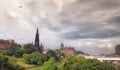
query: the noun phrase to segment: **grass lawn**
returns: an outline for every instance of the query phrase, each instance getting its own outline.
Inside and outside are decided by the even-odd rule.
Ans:
[[[26,68],[24,69],[34,67],[37,65],[33,65],[27,64],[23,62],[17,62],[17,64],[22,68]]]
[[[31,69],[25,69],[28,70],[43,70],[40,65],[39,67],[29,68]]]
[[[23,60],[23,58],[21,58],[17,59],[17,62],[16,62],[20,67],[21,68],[27,69],[28,68],[36,67],[37,65],[30,64],[26,64]]]

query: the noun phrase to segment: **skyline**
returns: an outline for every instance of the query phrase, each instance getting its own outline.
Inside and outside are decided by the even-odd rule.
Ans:
[[[43,42],[45,48],[56,49],[56,48],[60,48],[60,43],[62,42],[67,46],[71,46],[78,50],[81,50],[88,53],[94,54],[109,53],[113,53],[115,49],[114,50],[115,45],[119,44],[120,40],[120,29],[119,31],[120,25],[120,1],[116,0],[99,0],[101,1],[95,0],[90,0],[92,1],[86,0],[39,0],[23,0],[25,1],[17,0],[1,0],[0,3],[0,16],[1,14],[0,21],[0,39],[13,39],[18,43],[30,43],[34,42],[34,39],[37,27],[39,27],[40,42]]]

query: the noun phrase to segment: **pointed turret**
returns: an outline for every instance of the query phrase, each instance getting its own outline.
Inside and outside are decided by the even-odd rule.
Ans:
[[[41,51],[42,54],[43,52],[44,47],[42,43],[41,43],[40,47]]]
[[[34,44],[37,49],[39,49],[39,31],[37,27],[37,30],[35,40],[35,44]]]
[[[34,44],[38,52],[43,53],[44,46],[41,44],[43,43],[39,44],[39,29],[37,28],[35,40],[35,44]]]

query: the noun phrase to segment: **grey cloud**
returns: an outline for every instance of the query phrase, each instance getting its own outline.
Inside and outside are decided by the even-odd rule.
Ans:
[[[120,27],[120,15],[116,16],[114,16],[108,19],[106,22],[108,22],[108,24],[112,24],[117,27]]]
[[[113,0],[115,1],[111,0],[101,0],[99,2],[98,0],[97,7],[98,5],[97,9],[98,8],[106,10],[113,9],[118,9],[120,6],[120,1],[118,0]]]
[[[57,40],[58,41],[68,40],[79,41],[79,39],[87,39],[85,40],[91,39],[95,39],[98,41],[101,39],[106,39],[106,40],[110,38],[114,39],[115,38],[120,38],[120,34],[119,25],[120,21],[119,12],[120,12],[119,8],[120,4],[119,0],[76,0],[76,2],[68,2],[71,0],[63,1],[65,0],[61,0],[54,2],[55,0],[31,0],[23,2],[24,4],[22,8],[17,8],[13,6],[19,5],[11,1],[10,3],[12,3],[15,5],[8,7],[10,6],[7,6],[8,11],[6,10],[5,9],[6,12],[0,20],[0,24],[1,24],[0,28],[0,32],[10,34],[19,42],[20,39],[16,38],[19,34],[20,35],[19,38],[22,37],[26,38],[25,39],[24,42],[26,42],[33,41],[34,37],[33,39],[36,29],[36,27],[39,27],[40,31],[40,34],[42,38],[42,40],[49,42],[49,41],[53,44],[47,43],[45,41],[47,48],[51,45],[54,49],[58,44]],[[88,47],[92,48],[89,51],[94,51],[94,49],[93,48],[96,47],[95,51],[97,48],[102,49],[99,51],[102,51],[105,46],[102,48],[98,47],[101,45],[97,43],[99,42],[94,41],[97,44],[93,45],[94,47],[89,47],[92,45],[86,45],[86,43],[85,42],[82,49],[84,50]],[[16,17],[14,19],[14,16],[10,15],[11,11]],[[78,48],[81,48],[83,46],[78,46]],[[102,42],[101,44],[106,44],[106,42],[104,43]],[[9,10],[8,8],[13,8]],[[114,42],[110,42],[110,44],[112,43]],[[113,12],[116,11],[117,9],[117,12]],[[6,3],[5,3],[5,4],[9,5]],[[48,41],[47,41],[48,39],[50,40]],[[91,41],[92,40],[88,41],[91,42]],[[11,23],[13,24],[8,24]],[[28,36],[29,33],[29,38]],[[53,40],[54,38],[54,42]],[[56,43],[57,41],[57,45]]]
[[[66,5],[65,6],[63,9],[63,10],[58,17],[60,17],[60,20],[59,18],[61,25],[62,23],[62,28],[57,28],[60,30],[67,30],[71,31],[64,34],[61,34],[62,38],[65,39],[82,39],[80,38],[85,39],[92,38],[97,39],[104,38],[119,37],[120,33],[120,31],[114,27],[118,26],[119,25],[114,25],[114,22],[119,20],[118,17],[114,19],[113,20],[114,16],[115,15],[110,15],[112,12],[113,10],[113,9],[117,9],[118,6],[119,8],[119,2],[114,1],[110,0],[111,1],[106,0],[102,1],[92,0],[92,2],[88,1],[83,2],[83,5],[81,2],[83,0],[78,0],[79,2],[74,3]],[[90,14],[98,15],[100,14],[93,14],[99,11],[97,10],[101,10],[103,13],[104,14],[104,10],[105,12],[107,11],[111,12],[111,13],[108,13],[107,18],[103,18],[105,15],[103,15],[100,17],[93,16]],[[68,29],[70,28],[74,28],[76,29],[70,30]],[[85,6],[86,5],[87,6],[85,7],[81,7],[84,6]],[[89,6],[87,9],[86,7]],[[84,2],[86,4],[84,5]],[[100,20],[98,21],[95,20]]]
[[[96,0],[90,0],[92,1],[86,0],[77,0],[77,4],[81,4],[79,3],[83,4],[81,3],[85,4],[86,3],[90,5],[93,9],[104,10],[117,9],[118,9],[120,5],[120,1],[118,0],[113,0],[115,1],[111,0],[98,0],[100,1]]]
[[[116,37],[120,37],[120,31],[110,30],[106,30],[102,31],[98,30],[100,31],[91,31],[90,33],[88,29],[88,32],[80,31],[81,30],[77,31],[73,31],[68,33],[66,33],[62,35],[62,38],[67,39],[106,39]]]

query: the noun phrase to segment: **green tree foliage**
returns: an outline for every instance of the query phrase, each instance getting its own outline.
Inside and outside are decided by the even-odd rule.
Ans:
[[[60,49],[56,49],[55,52],[57,56],[59,59],[59,60],[64,57],[66,56],[64,55],[66,54],[62,53]]]
[[[58,70],[58,68],[55,63],[57,62],[53,59],[55,58],[50,58],[49,61],[44,63],[42,69],[43,70]]]
[[[19,66],[17,63],[17,58],[14,56],[10,57],[9,58],[9,63],[10,65],[9,70],[11,67],[11,70],[16,70],[20,67]]]
[[[18,57],[22,57],[24,53],[23,50],[19,49],[20,50],[16,50],[14,54],[14,56]]]
[[[47,62],[43,63],[45,64],[39,69],[44,70],[115,70],[115,68],[111,65],[113,64],[107,63],[103,63],[99,61],[96,59],[86,59],[83,57],[76,56],[72,56],[70,57],[64,58],[62,61],[58,62],[55,61],[54,58],[52,58]]]
[[[9,66],[8,59],[6,55],[1,51],[0,52],[0,70],[4,69]]]
[[[58,50],[55,51],[51,50],[48,52],[46,53],[48,54],[41,54],[37,52],[33,52],[32,54],[24,54],[23,57],[26,63],[30,64],[34,64],[43,65],[44,62],[50,60],[48,59],[53,58],[57,61],[60,60],[61,56],[61,52]]]
[[[25,62],[29,64],[36,64],[41,65],[46,61],[48,60],[46,55],[38,53],[39,52],[34,52],[34,53],[27,55],[25,54],[24,56],[23,54]]]
[[[30,43],[28,45],[27,43],[24,47],[24,52],[25,54],[29,54],[36,51],[36,49],[34,45]]]
[[[10,48],[6,51],[7,53],[7,55],[11,56],[22,57],[24,53],[25,54],[29,54],[36,51],[35,47],[31,44],[26,44],[24,47],[23,45],[24,49],[21,48],[21,46],[15,43],[14,44],[10,46]]]
[[[18,49],[19,51],[21,47],[19,47],[21,46],[15,43],[14,44],[13,43],[7,51],[6,50],[7,55],[11,56],[15,55],[16,51],[18,52]]]
[[[46,53],[48,54],[46,54],[48,58],[52,58],[51,57],[58,61],[61,59],[62,54],[60,50],[54,50],[56,51],[50,50],[50,51]]]
[[[107,63],[103,63],[101,62],[96,59],[86,59],[82,57],[68,57],[70,58],[65,58],[67,59],[63,61],[63,65],[62,63],[60,68],[59,66],[60,70],[115,70],[115,68],[111,65],[113,64]]]

